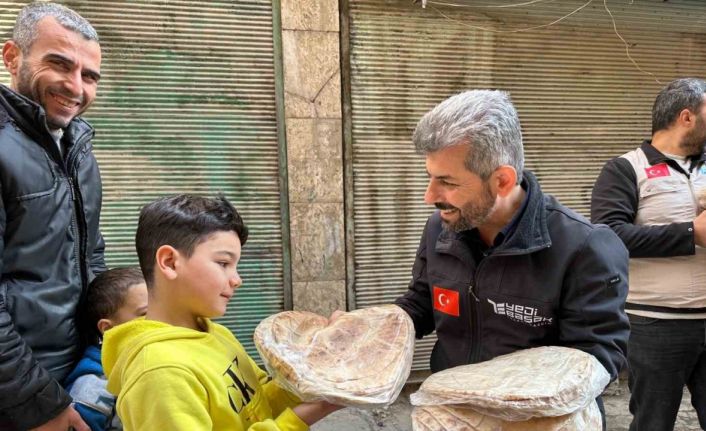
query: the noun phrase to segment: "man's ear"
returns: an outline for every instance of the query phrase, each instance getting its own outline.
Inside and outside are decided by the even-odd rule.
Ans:
[[[156,250],[156,260],[155,265],[157,270],[167,279],[172,280],[177,277],[177,263],[181,256],[179,252],[174,247],[167,245],[163,245]]]
[[[515,169],[509,165],[502,165],[496,169],[491,176],[491,186],[496,195],[500,197],[506,197],[514,188],[517,184],[518,175]]]
[[[109,319],[103,318],[98,321],[97,326],[100,333],[100,334],[104,334],[107,330],[112,328],[114,326],[112,321]]]
[[[3,62],[10,75],[15,76],[18,74],[22,59],[22,53],[18,45],[14,41],[10,40],[3,45],[2,54]]]
[[[679,114],[677,118],[677,122],[684,127],[689,128],[693,127],[696,123],[697,119],[697,115],[692,112],[688,109],[684,108]]]

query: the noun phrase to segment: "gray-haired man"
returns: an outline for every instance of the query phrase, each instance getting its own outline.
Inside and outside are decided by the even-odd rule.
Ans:
[[[497,91],[480,90],[461,93],[444,101],[424,116],[417,125],[413,138],[417,152],[425,155],[429,181],[424,200],[438,209],[428,220],[422,236],[407,293],[396,301],[412,318],[419,338],[436,330],[438,339],[431,356],[431,370],[435,372],[459,365],[483,361],[521,349],[549,345],[573,347],[594,355],[615,380],[625,360],[629,326],[623,307],[627,292],[627,251],[615,233],[605,226],[595,226],[542,191],[535,177],[524,169],[523,147],[518,115],[507,94]]]
[[[0,429],[66,430],[72,427],[80,431],[89,429],[70,405],[71,399],[58,383],[72,370],[81,348],[75,317],[79,303],[95,273],[104,270],[102,238],[99,231],[99,214],[101,206],[101,183],[97,163],[91,151],[92,127],[78,117],[94,101],[100,73],[101,51],[96,32],[86,20],[74,12],[57,4],[38,2],[24,7],[18,15],[12,39],[4,44],[2,51],[3,62],[11,77],[11,88],[0,87]]]
[[[696,409],[701,427],[706,429],[706,243],[706,211],[699,205],[698,196],[706,193],[706,102],[706,81],[692,78],[674,80],[659,92],[653,106],[652,139],[644,141],[640,147],[606,163],[595,184],[592,196],[591,215],[594,222],[607,224],[620,236],[630,252],[630,285],[626,309],[632,326],[628,348],[629,384],[631,392],[630,408],[633,418],[631,431],[670,430],[674,428],[685,385],[689,388],[692,404]]]

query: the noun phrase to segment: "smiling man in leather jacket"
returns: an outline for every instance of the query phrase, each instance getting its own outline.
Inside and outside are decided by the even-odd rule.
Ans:
[[[11,40],[4,44],[2,54],[4,64],[11,76],[11,89],[0,85],[0,429],[81,430],[89,429],[70,405],[71,399],[58,383],[71,371],[82,349],[74,317],[90,280],[105,268],[103,257],[104,244],[99,229],[99,215],[101,207],[101,177],[91,147],[93,128],[79,117],[94,101],[100,73],[101,51],[95,30],[84,18],[62,6],[50,3],[33,3],[20,10]]]
[[[521,349],[550,345],[573,347],[594,355],[615,380],[625,360],[629,327],[624,307],[627,290],[628,253],[619,238],[607,226],[595,226],[542,191],[535,177],[525,170],[521,131],[517,113],[507,94],[497,91],[480,90],[461,93],[444,101],[424,116],[417,125],[413,138],[417,152],[425,156],[429,181],[424,200],[438,209],[428,220],[421,239],[407,293],[396,301],[412,318],[419,339],[435,330],[438,338],[431,357],[431,370],[435,372],[455,366],[483,361]]]

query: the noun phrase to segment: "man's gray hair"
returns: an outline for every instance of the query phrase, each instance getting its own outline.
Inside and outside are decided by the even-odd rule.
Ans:
[[[98,34],[91,24],[84,18],[74,11],[60,4],[47,2],[33,2],[21,9],[17,17],[14,27],[12,39],[19,47],[23,54],[27,54],[32,45],[36,39],[37,34],[36,29],[37,23],[45,17],[52,17],[66,29],[79,33],[88,40],[99,41]]]
[[[464,92],[446,99],[422,117],[413,133],[413,141],[418,154],[428,154],[452,146],[461,144],[470,145],[469,155],[464,162],[466,168],[486,181],[500,165],[511,165],[518,173],[518,184],[521,180],[524,162],[521,128],[517,112],[506,92],[490,90],[475,90]]]
[[[679,114],[683,109],[687,109],[694,114],[698,114],[703,103],[706,90],[706,81],[696,78],[681,78],[671,82],[661,90],[654,102],[652,113],[652,133],[662,130],[668,129],[677,118]]]

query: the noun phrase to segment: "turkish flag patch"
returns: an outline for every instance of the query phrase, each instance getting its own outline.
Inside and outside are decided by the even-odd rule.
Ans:
[[[644,169],[648,179],[660,177],[670,176],[670,172],[667,163],[660,163]]]
[[[446,314],[458,317],[459,315],[459,293],[455,291],[447,289],[437,286],[433,286],[433,295],[434,309]]]

